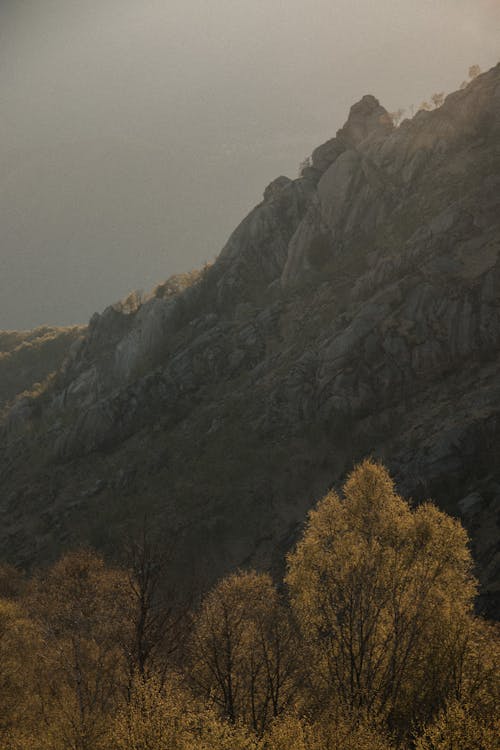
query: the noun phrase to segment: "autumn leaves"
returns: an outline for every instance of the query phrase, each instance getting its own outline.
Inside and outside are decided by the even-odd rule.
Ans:
[[[224,578],[189,611],[167,594],[165,561],[146,537],[131,547],[126,567],[111,568],[89,550],[67,555],[49,570],[24,584],[8,573],[0,577],[0,657],[1,747],[7,750],[284,750],[386,750],[415,747],[419,750],[495,749],[498,735],[499,651],[497,629],[473,615],[476,588],[466,534],[460,524],[428,503],[413,508],[398,495],[384,467],[366,460],[346,479],[341,495],[331,492],[310,513],[302,538],[289,556],[285,581],[277,584],[268,574],[242,570]]]

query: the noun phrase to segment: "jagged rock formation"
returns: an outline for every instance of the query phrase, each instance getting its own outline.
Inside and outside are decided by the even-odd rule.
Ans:
[[[215,263],[185,288],[167,294],[162,286],[143,303],[112,307],[92,319],[86,335],[71,352],[50,388],[22,416],[8,415],[3,424],[4,454],[0,460],[4,550],[27,563],[85,539],[106,549],[146,512],[158,528],[176,532],[176,570],[210,579],[238,565],[277,566],[312,502],[346,473],[355,461],[368,453],[382,458],[394,472],[402,491],[419,500],[432,496],[443,508],[460,516],[472,533],[486,610],[498,613],[500,476],[497,457],[500,442],[500,70],[499,65],[447,99],[439,110],[419,113],[396,129],[377,100],[368,95],[352,108],[349,119],[336,137],[317,149],[300,180],[280,177],[266,189],[263,202],[239,225]]]

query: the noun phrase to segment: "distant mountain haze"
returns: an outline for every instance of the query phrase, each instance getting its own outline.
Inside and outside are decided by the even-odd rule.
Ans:
[[[0,89],[3,103],[0,121],[0,329],[80,323],[134,288],[148,289],[172,274],[201,265],[216,256],[233,228],[259,199],[267,183],[281,173],[295,178],[300,161],[341,126],[350,105],[366,93],[374,93],[389,110],[417,105],[436,91],[454,91],[474,62],[486,69],[499,59],[500,5],[492,0],[445,0],[415,4],[409,0],[315,0],[311,2],[264,0],[169,0],[79,0],[4,0],[0,6]]]

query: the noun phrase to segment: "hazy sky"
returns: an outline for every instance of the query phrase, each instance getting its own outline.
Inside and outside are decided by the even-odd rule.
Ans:
[[[171,274],[194,267],[215,256],[234,227],[259,200],[268,181],[281,174],[296,176],[299,162],[342,125],[352,102],[371,92],[390,110],[417,104],[435,91],[452,91],[462,82],[471,63],[488,68],[500,58],[500,0],[219,0],[0,0],[0,328],[86,322],[91,314],[136,288],[147,290]]]

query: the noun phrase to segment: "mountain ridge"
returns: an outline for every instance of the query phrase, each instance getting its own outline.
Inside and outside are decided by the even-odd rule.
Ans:
[[[175,569],[187,578],[205,575],[210,581],[239,566],[273,567],[292,543],[309,507],[330,487],[338,484],[356,461],[370,454],[385,461],[396,477],[400,490],[417,502],[432,496],[441,507],[460,516],[472,535],[482,586],[482,607],[498,615],[500,474],[495,458],[500,440],[500,209],[500,65],[446,98],[439,110],[419,113],[395,129],[386,110],[370,95],[353,106],[344,128],[312,153],[311,163],[297,180],[280,177],[267,187],[262,201],[235,230],[213,265],[175,284],[160,285],[145,301],[133,297],[94,316],[43,394],[18,401],[5,416],[0,429],[5,450],[0,460],[2,544],[7,556],[25,563],[54,558],[61,549],[86,541],[108,551],[147,514],[165,537],[177,536]]]

